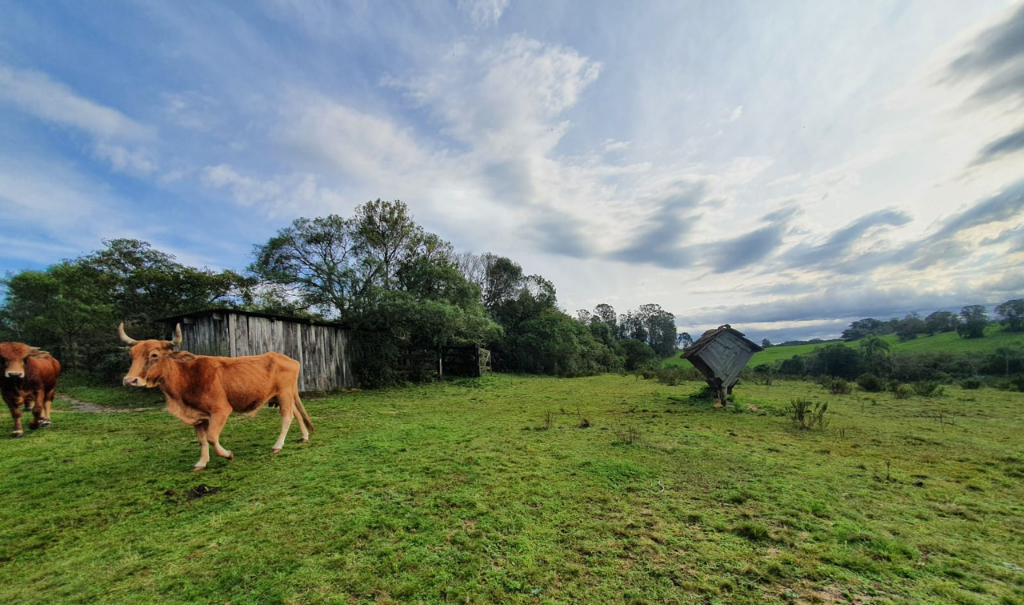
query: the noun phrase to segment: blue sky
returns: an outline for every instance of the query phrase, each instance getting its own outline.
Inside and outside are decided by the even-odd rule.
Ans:
[[[271,0],[236,2],[0,2],[0,243],[0,271],[36,268],[101,247],[102,238],[139,237],[195,266],[243,269],[253,247],[297,217],[350,212],[375,197],[406,201],[419,222],[464,250],[504,254],[554,282],[568,312],[606,302],[621,311],[654,301],[677,315],[680,327],[695,332],[725,322],[771,340],[836,335],[851,319],[997,303],[1024,293],[1024,5],[1003,0],[896,2],[520,2],[509,0],[398,3]]]

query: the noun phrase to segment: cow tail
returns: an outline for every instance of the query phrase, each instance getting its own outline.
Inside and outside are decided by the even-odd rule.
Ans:
[[[297,410],[301,416],[310,434],[314,433],[314,428],[297,392],[296,391],[295,400],[295,406]]]

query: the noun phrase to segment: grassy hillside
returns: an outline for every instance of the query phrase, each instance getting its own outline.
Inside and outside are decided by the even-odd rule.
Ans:
[[[281,455],[269,453],[280,424],[273,410],[230,419],[221,439],[236,459],[213,459],[206,472],[189,472],[199,453],[192,430],[162,411],[87,415],[57,404],[52,428],[0,442],[0,485],[5,521],[0,527],[0,603],[215,603],[250,604],[379,603],[900,603],[1024,603],[1024,467],[1022,393],[950,389],[944,398],[894,401],[887,396],[830,396],[810,383],[778,381],[773,387],[743,385],[736,391],[739,407],[722,411],[687,398],[700,384],[671,387],[608,374],[573,380],[500,376],[454,384],[307,400],[317,430],[309,444],[296,444],[297,430]],[[795,396],[830,402],[831,426],[823,431],[797,431],[783,414]]]
[[[930,337],[923,335],[911,341],[900,343],[895,335],[889,335],[881,338],[889,343],[893,352],[929,352],[946,351],[958,353],[985,352],[1016,343],[1024,344],[1024,333],[1004,332],[1001,327],[993,325],[987,328],[985,337],[978,339],[962,339],[955,333],[936,334]],[[817,348],[835,343],[824,343],[826,344],[785,346],[771,347],[754,355],[748,365],[752,367],[761,364],[772,363],[811,353]],[[662,365],[685,365],[689,368],[689,364],[677,357],[666,359]],[[836,341],[840,344],[859,349],[860,341],[845,342]]]

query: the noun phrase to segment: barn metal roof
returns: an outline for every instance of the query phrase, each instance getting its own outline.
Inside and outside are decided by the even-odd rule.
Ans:
[[[280,321],[284,321],[309,325],[317,325],[348,329],[348,325],[342,323],[299,317],[222,307],[208,307],[177,314],[157,319],[156,321],[167,323],[174,323],[186,318],[202,317],[218,313],[230,313],[252,317],[257,317]]]
[[[679,357],[687,359],[698,354],[712,342],[713,342],[718,335],[724,332],[728,332],[739,338],[742,341],[754,352],[759,352],[764,349],[755,343],[746,338],[744,334],[734,329],[729,324],[725,324],[715,329],[706,331],[702,336],[689,347],[687,347]]]

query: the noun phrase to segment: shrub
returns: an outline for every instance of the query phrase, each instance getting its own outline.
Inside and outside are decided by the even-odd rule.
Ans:
[[[688,380],[694,380],[699,379],[694,375],[696,370],[692,368],[687,368],[679,366],[672,366],[656,369],[655,376],[660,383],[670,386],[675,386]]]
[[[700,389],[690,394],[688,399],[696,401],[707,401],[715,399],[717,395],[713,389],[705,383]]]
[[[885,385],[882,380],[875,375],[870,373],[865,373],[857,378],[857,384],[865,391],[875,393],[880,392],[884,389]]]
[[[852,385],[842,378],[831,380],[827,387],[832,395],[846,395],[852,393]]]
[[[1020,385],[1013,380],[1009,379],[1001,379],[996,381],[993,385],[994,389],[1005,391],[1016,391],[1021,390]]]
[[[801,430],[811,430],[817,428],[824,428],[828,425],[828,420],[825,416],[828,408],[827,402],[812,402],[808,400],[799,398],[791,401],[790,408],[790,416],[795,426]]]
[[[960,385],[962,389],[969,390],[974,390],[982,388],[982,380],[978,377],[970,377],[961,381]]]
[[[919,381],[914,383],[912,387],[914,392],[921,397],[930,397],[942,395],[942,388],[937,381]]]
[[[890,391],[895,399],[903,400],[908,399],[915,393],[915,389],[909,385],[904,384],[892,383]]]

